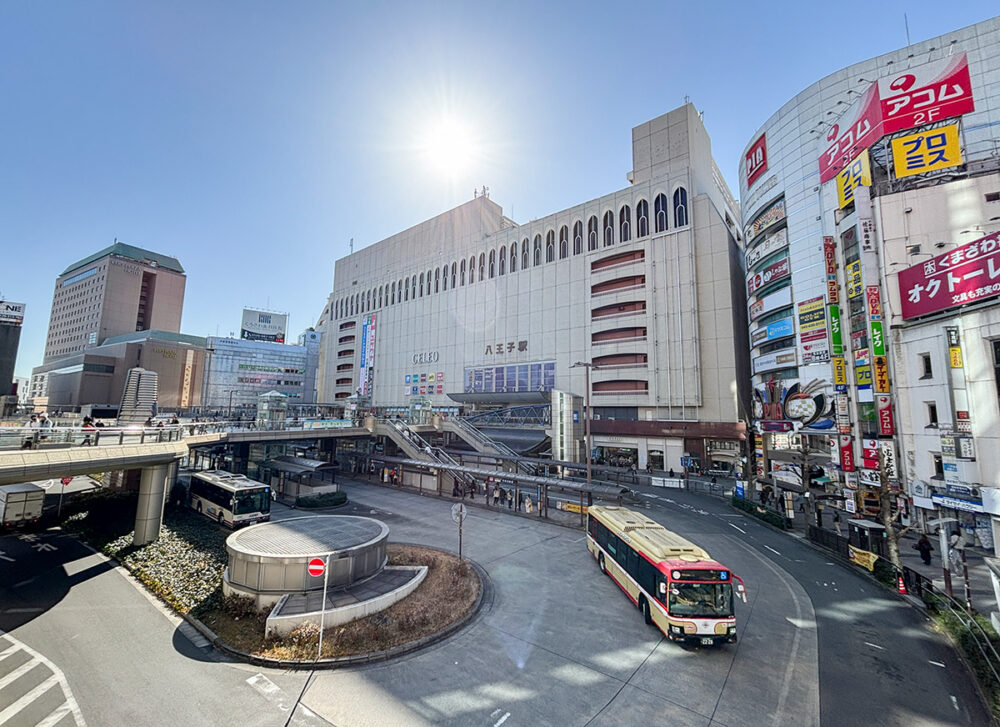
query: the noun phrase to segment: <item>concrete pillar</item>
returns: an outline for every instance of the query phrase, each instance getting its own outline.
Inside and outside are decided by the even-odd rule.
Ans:
[[[169,463],[143,468],[141,474],[133,544],[137,547],[152,542],[158,538],[164,510],[164,504],[167,492],[167,479],[170,468]]]

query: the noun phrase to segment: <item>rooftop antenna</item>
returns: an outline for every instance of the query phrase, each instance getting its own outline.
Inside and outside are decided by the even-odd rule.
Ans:
[[[907,46],[911,45],[910,40],[910,35],[909,31],[907,14],[904,12],[904,22],[906,37]]]
[[[686,94],[684,97],[684,103],[686,104],[690,103],[690,99],[689,95]]]
[[[351,237],[349,242],[350,254],[353,254],[353,237]]]

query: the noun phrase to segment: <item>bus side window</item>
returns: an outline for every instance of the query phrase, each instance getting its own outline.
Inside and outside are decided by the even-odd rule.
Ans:
[[[667,583],[666,579],[662,574],[658,574],[656,578],[656,598],[664,604],[667,604]]]

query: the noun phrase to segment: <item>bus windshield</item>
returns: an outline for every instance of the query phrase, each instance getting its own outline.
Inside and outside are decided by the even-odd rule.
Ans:
[[[734,614],[732,588],[730,583],[705,583],[671,582],[669,596],[669,611],[672,615],[713,618],[730,617]]]
[[[270,504],[271,500],[269,491],[261,489],[248,492],[237,493],[234,498],[235,501],[232,510],[234,515],[248,514],[258,512],[267,514],[270,510]]]

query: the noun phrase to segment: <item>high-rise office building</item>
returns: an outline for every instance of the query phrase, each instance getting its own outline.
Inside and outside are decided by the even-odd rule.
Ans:
[[[16,303],[0,300],[0,396],[12,394],[14,371],[25,307],[23,303]]]
[[[186,280],[184,270],[177,259],[115,241],[114,244],[67,267],[56,280],[44,359],[44,363],[84,351],[89,347],[98,345],[108,338],[137,331],[155,329],[179,333]]]

